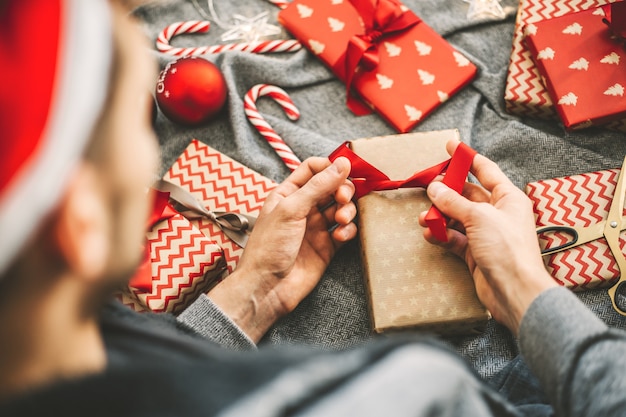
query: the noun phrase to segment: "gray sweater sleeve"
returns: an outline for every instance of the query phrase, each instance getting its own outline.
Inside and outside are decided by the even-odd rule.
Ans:
[[[569,290],[559,287],[544,292],[532,303],[522,321],[520,328],[520,342],[522,354],[537,377],[551,400],[557,414],[561,416],[626,416],[626,379],[624,375],[626,368],[626,332],[610,329],[578,300]]]
[[[178,322],[182,324],[204,337],[224,347],[239,350],[247,350],[256,349],[255,343],[226,315],[204,294],[201,294],[196,301],[181,313],[177,318]]]

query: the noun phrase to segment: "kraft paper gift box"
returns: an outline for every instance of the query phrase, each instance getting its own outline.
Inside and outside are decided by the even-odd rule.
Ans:
[[[620,169],[612,169],[527,183],[526,192],[532,201],[537,226],[586,226],[594,224],[607,217],[614,194]],[[575,291],[612,286],[620,276],[620,271],[605,239],[600,238],[591,242],[550,255],[543,256],[548,271],[558,283]],[[572,235],[560,232],[539,235],[541,249],[554,248],[571,240]],[[626,232],[621,232],[620,237],[620,245],[623,249],[626,244]]]
[[[602,124],[622,118],[626,115],[626,97],[623,92],[626,85],[626,54],[623,43],[614,37],[612,32],[603,21],[605,14],[604,6],[566,15],[536,23],[532,31],[526,37],[526,41],[549,94],[565,127],[569,129],[575,129]]]
[[[277,184],[231,158],[208,146],[194,139],[166,173],[164,179],[185,189],[210,210],[215,211],[235,212],[254,216],[258,216],[266,197]],[[227,264],[228,272],[233,272],[242,253],[243,249],[226,236],[224,232],[214,223],[204,218],[191,221],[198,229],[217,243],[224,250],[224,258]]]
[[[425,242],[418,220],[419,213],[430,208],[431,204],[423,188],[408,188],[388,191],[374,191],[357,200],[360,241],[373,328],[377,332],[413,328],[445,334],[465,334],[481,332],[490,315],[477,298],[472,278],[464,261],[443,249]],[[446,160],[449,156],[444,148],[448,139],[460,137],[455,129],[435,132],[406,134],[354,140],[349,144],[356,154],[384,173],[391,179],[404,179],[416,172]]]
[[[221,279],[226,267],[221,247],[206,236],[186,218],[171,207],[166,193],[158,193],[155,202],[155,213],[151,229],[147,232],[146,247],[147,256],[134,277],[130,281],[129,286],[116,294],[119,300],[136,311],[147,311],[178,314],[191,304],[201,293],[206,292]]]
[[[278,17],[286,29],[316,56],[320,59],[345,83],[348,79],[347,75],[354,74],[351,85],[359,98],[376,111],[400,132],[407,132],[444,102],[472,80],[478,70],[471,62],[411,11],[396,0],[353,0],[349,1],[317,0],[295,0],[286,8],[280,11]],[[365,36],[367,22],[371,21],[374,14],[386,7],[394,10],[391,14],[401,17],[388,25],[378,25],[371,37]],[[348,48],[351,40],[368,49],[356,70],[346,70],[346,56],[351,63],[354,50]],[[364,112],[363,107],[349,100],[349,107],[360,109],[356,113]],[[374,12],[375,2],[380,4],[379,10]],[[415,24],[403,25],[410,20]],[[370,44],[364,40],[374,39]]]
[[[545,119],[557,119],[558,117],[552,101],[537,69],[525,40],[527,33],[532,33],[535,29],[535,24],[541,21],[604,5],[613,2],[609,0],[521,0],[519,4],[512,44],[512,49],[506,82],[504,99],[507,111],[512,114]],[[626,132],[626,119],[622,118],[604,125],[605,128]]]

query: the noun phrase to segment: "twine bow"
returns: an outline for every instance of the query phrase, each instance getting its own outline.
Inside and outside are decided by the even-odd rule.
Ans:
[[[405,180],[392,180],[385,174],[361,158],[349,148],[349,142],[345,142],[329,155],[329,159],[333,161],[339,157],[347,157],[351,162],[352,166],[349,176],[355,187],[355,198],[358,199],[372,191],[377,191],[416,187],[425,188],[439,175],[445,173],[442,182],[457,192],[461,193],[476,151],[463,143],[460,144],[451,158],[433,166],[417,172]],[[435,206],[431,206],[426,216],[426,222],[434,237],[443,242],[447,241],[446,229],[447,225],[447,219]]]

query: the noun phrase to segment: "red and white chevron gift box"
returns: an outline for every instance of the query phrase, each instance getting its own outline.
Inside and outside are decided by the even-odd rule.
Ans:
[[[136,311],[166,312],[176,314],[180,313],[187,307],[202,293],[206,292],[221,279],[226,267],[223,252],[219,245],[207,237],[186,218],[181,214],[175,213],[157,222],[147,233],[146,247],[150,258],[140,268],[137,274],[146,273],[153,279],[147,283],[141,283],[133,277],[129,286],[116,294],[119,300]],[[148,269],[142,272],[141,268]]]
[[[294,0],[284,9],[279,12],[278,18],[288,31],[321,60],[345,83],[351,72],[346,69],[346,61],[352,62],[351,55],[354,51],[348,47],[350,41],[360,36],[358,43],[365,48],[370,45],[359,64],[353,71],[352,88],[364,102],[378,113],[400,132],[407,132],[444,102],[472,80],[478,70],[471,62],[411,11],[396,0],[343,0]],[[385,3],[382,7],[397,8],[393,13],[409,15],[419,23],[407,28],[386,33],[380,27],[367,34],[364,22],[368,22],[375,7],[371,3]],[[369,62],[366,58],[374,55],[378,58]]]
[[[164,179],[182,187],[188,191],[211,211],[219,211],[236,212],[254,216],[258,216],[266,197],[276,185],[276,183],[218,151],[194,139],[166,173]],[[243,250],[232,241],[213,223],[205,219],[199,219],[192,221],[204,234],[212,239],[223,249],[228,271],[233,271],[241,255]]]
[[[626,98],[625,94],[626,80],[626,52],[621,41],[615,39],[612,32],[602,20],[606,17],[604,6],[538,22],[531,29],[527,27],[526,42],[564,126],[569,129],[574,129],[603,124],[626,116]]]
[[[524,40],[527,32],[533,32],[535,23],[545,20],[596,7],[613,2],[612,0],[521,0],[519,4],[505,89],[505,104],[508,112],[519,115],[547,119],[556,119],[557,115],[552,101],[541,79],[541,75],[535,65],[530,52]],[[605,127],[613,130],[626,131],[626,118],[609,123]]]
[[[537,226],[588,226],[606,219],[615,190],[620,169],[612,169],[528,183],[525,191],[533,203]],[[621,274],[604,237],[597,240],[544,257],[547,269],[558,283],[574,290],[579,290],[608,287],[614,284]],[[558,232],[540,236],[540,245],[542,249],[556,247],[571,240],[571,236]],[[620,245],[624,251],[626,244],[626,231],[620,234]]]

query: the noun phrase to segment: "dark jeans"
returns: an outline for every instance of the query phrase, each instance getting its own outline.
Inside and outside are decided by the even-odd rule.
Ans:
[[[519,355],[503,368],[500,372],[490,379],[489,384],[504,396],[522,412],[525,416],[532,417],[547,417],[554,416],[554,412],[536,378]]]

